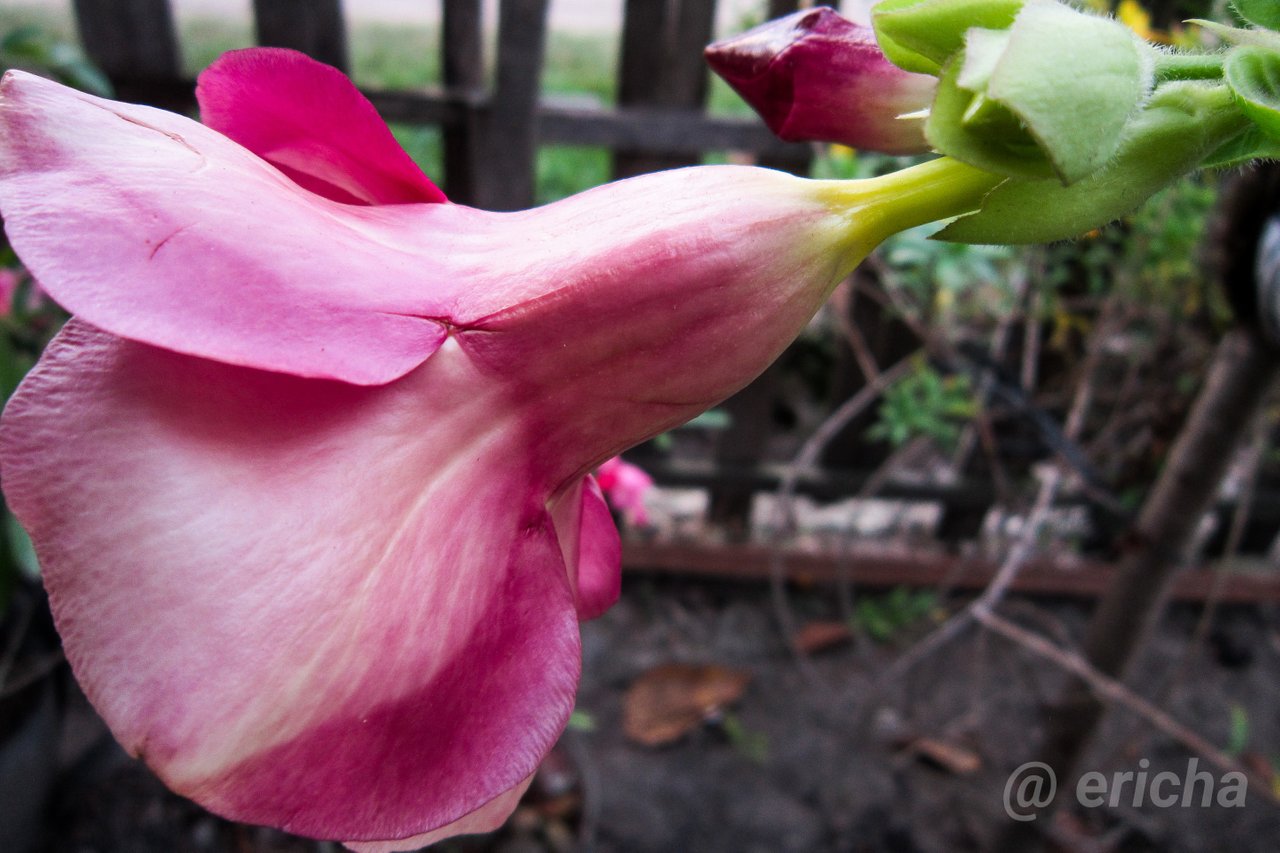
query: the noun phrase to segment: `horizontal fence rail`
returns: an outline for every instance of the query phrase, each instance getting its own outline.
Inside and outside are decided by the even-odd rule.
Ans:
[[[481,0],[442,0],[440,53],[443,85],[404,91],[365,92],[387,121],[440,127],[444,140],[444,184],[451,199],[492,209],[520,209],[533,204],[536,148],[544,144],[599,146],[615,150],[615,175],[622,176],[697,162],[706,152],[732,150],[799,172],[808,167],[810,147],[778,141],[757,119],[709,116],[705,111],[708,75],[700,49],[711,38],[716,6],[715,0],[630,0],[625,7],[618,107],[588,106],[539,95],[546,40],[549,0],[500,0],[495,56],[486,63]],[[180,47],[169,0],[74,0],[77,27],[87,54],[110,77],[122,99],[182,110],[194,109],[194,83],[180,74]],[[260,44],[293,48],[348,71],[348,39],[341,0],[253,0],[255,38]],[[494,68],[493,84],[485,85],[485,67]],[[795,9],[797,2],[772,4],[782,11]]]

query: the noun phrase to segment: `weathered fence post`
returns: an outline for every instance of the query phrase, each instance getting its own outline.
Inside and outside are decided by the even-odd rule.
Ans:
[[[708,71],[702,56],[703,49],[712,38],[716,0],[628,0],[625,6],[619,73],[618,103],[622,107],[678,107],[700,110],[705,103],[708,85]],[[614,153],[614,177],[623,178],[646,172],[691,165],[697,158],[667,155],[620,146]]]
[[[253,0],[256,40],[259,45],[291,48],[346,71],[349,67],[346,32],[340,0]]]
[[[528,207],[534,202],[541,71],[544,57],[548,0],[502,0],[499,7],[498,50],[495,84],[484,122],[483,150],[485,155],[483,179],[478,186],[480,206],[495,210],[516,210]]]
[[[75,0],[74,7],[79,35],[88,57],[114,81],[130,81],[170,80],[179,73],[180,59],[172,12],[168,0]]]
[[[480,103],[483,96],[484,76],[482,9],[480,0],[444,0],[441,33],[441,61],[442,79],[453,110],[453,119],[443,127],[443,143],[445,192],[453,201],[468,204],[477,204],[479,171],[482,167],[482,153],[479,146],[481,131]]]

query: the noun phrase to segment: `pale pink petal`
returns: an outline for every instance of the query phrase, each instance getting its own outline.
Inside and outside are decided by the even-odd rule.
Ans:
[[[447,826],[519,785],[533,773],[571,714],[579,666],[577,624],[569,583],[542,493],[531,484],[527,430],[497,387],[483,383],[455,340],[401,381],[373,388],[291,377],[200,360],[112,337],[73,319],[19,390],[0,420],[0,458],[6,498],[33,537],[68,658],[88,695],[126,749],[143,757],[171,787],[225,816],[314,836],[359,842],[407,838]],[[501,476],[475,461],[488,458],[506,462]]]
[[[99,99],[21,72],[8,72],[0,89],[0,207],[11,243],[49,295],[69,311],[117,335],[231,363],[365,384],[389,382],[428,358],[446,335],[447,305],[425,284],[416,241],[398,244],[381,233],[381,220],[399,210],[455,211],[454,205],[414,205],[370,208],[336,204],[299,188],[267,163],[212,130],[172,113]]]
[[[589,475],[579,480],[551,505],[551,512],[574,594],[579,618],[585,620],[599,617],[616,602],[621,589],[621,544],[617,528],[595,478]]]
[[[204,123],[227,136],[279,168],[305,188],[338,202],[362,204],[386,204],[445,201],[445,197],[401,148],[373,106],[340,71],[296,51],[279,48],[252,48],[225,53],[199,76],[196,94]]]
[[[414,851],[453,836],[492,832],[503,825],[518,805],[523,795],[533,780],[532,775],[514,788],[500,795],[475,811],[439,829],[405,839],[386,841],[346,843],[346,846],[358,853],[399,853],[403,851]]]

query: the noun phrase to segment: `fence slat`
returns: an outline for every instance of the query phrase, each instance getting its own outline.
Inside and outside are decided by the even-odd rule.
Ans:
[[[502,0],[499,10],[498,46],[496,80],[484,126],[483,148],[486,158],[483,179],[478,187],[481,205],[494,210],[515,210],[530,206],[534,201],[539,92],[545,45],[548,0]]]
[[[316,59],[347,71],[349,67],[345,22],[343,18],[341,0],[253,0],[256,39],[259,45],[292,48],[303,52]]]
[[[89,58],[115,82],[172,79],[180,73],[180,59],[172,12],[168,0],[75,0],[74,7],[77,27],[82,44]]]
[[[716,0],[628,0],[625,7],[619,74],[619,105],[625,106],[681,107],[700,110],[706,101],[708,73],[702,57],[702,49],[712,38]],[[668,153],[658,154],[633,145],[615,150],[614,177],[622,178],[644,172],[689,165],[697,159]]]
[[[479,147],[481,114],[479,104],[484,83],[483,33],[481,0],[444,0],[441,35],[441,55],[442,77],[447,97],[458,105],[456,120],[443,125],[444,190],[455,203],[477,204],[477,174],[482,162]]]

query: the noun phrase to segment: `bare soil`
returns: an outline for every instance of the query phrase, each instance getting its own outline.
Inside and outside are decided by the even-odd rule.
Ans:
[[[767,589],[630,577],[620,603],[600,620],[584,625],[584,670],[578,709],[590,725],[566,733],[521,809],[500,833],[440,845],[443,850],[521,853],[536,851],[977,851],[988,849],[1005,818],[1003,792],[1010,772],[1030,756],[1040,707],[1053,698],[1063,677],[1044,661],[998,637],[972,632],[887,684],[883,671],[931,626],[927,620],[879,644],[864,636],[800,662],[781,638]],[[339,846],[229,823],[168,792],[143,768],[120,753],[82,699],[73,694],[63,730],[58,782],[39,850],[49,853],[182,853],[186,851],[335,851]],[[1135,675],[1139,689],[1220,747],[1242,748],[1243,759],[1265,774],[1280,753],[1280,620],[1256,607],[1222,610],[1207,647],[1184,655],[1199,614],[1189,607],[1171,612]],[[1053,824],[1068,849],[1192,851],[1271,851],[1280,847],[1280,806],[1255,783],[1242,808],[1134,805],[1127,793],[1115,807],[1073,808]],[[627,742],[622,723],[626,690],[644,672],[669,662],[710,663],[750,672],[751,683],[741,700],[668,747],[648,748]],[[1117,711],[1085,765],[1105,775],[1142,768],[1185,776],[1190,754],[1145,722]],[[1077,603],[1011,600],[1003,608],[1008,617],[1064,644],[1080,636],[1087,612]],[[791,594],[789,608],[798,621],[838,617],[830,589]]]

